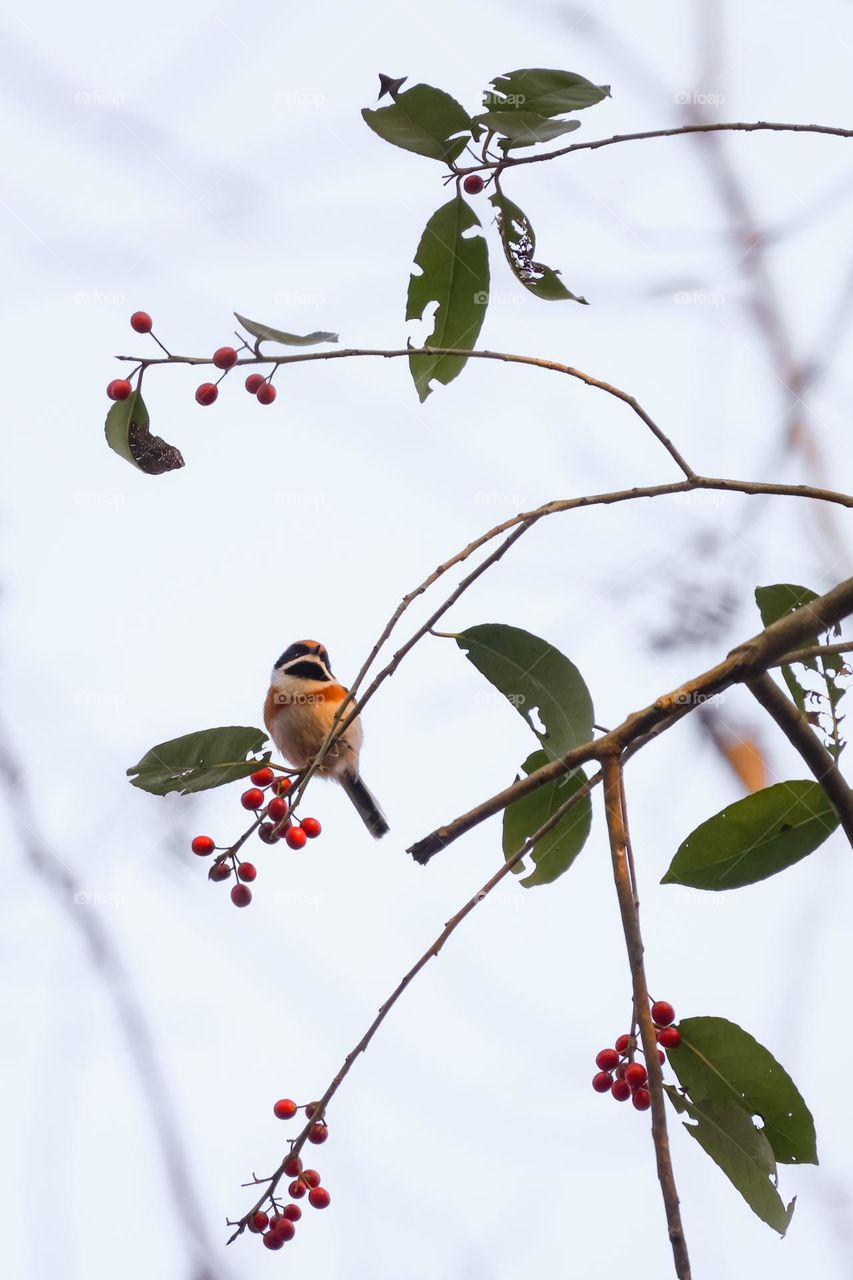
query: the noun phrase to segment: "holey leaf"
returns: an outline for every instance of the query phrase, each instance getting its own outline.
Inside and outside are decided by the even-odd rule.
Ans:
[[[162,795],[175,791],[186,794],[220,786],[250,774],[270,759],[270,751],[260,756],[255,755],[267,740],[266,732],[252,727],[230,726],[197,731],[157,745],[148,751],[137,764],[126,771],[132,784],[153,794]]]
[[[105,424],[105,435],[109,447],[134,466],[145,473],[155,475],[183,467],[185,463],[180,451],[160,437],[152,436],[149,429],[149,415],[138,387],[126,400],[114,403],[108,413]]]
[[[575,804],[554,827],[538,841],[530,855],[536,868],[519,882],[525,887],[551,883],[568,870],[585,844],[591,828],[592,810],[590,797],[586,796]],[[586,781],[586,775],[580,770],[558,779],[515,801],[504,810],[502,843],[505,857],[508,861],[524,844]],[[548,762],[548,755],[543,749],[530,754],[522,767],[527,776]],[[515,874],[522,874],[526,869],[522,861],[512,867]]]
[[[301,347],[325,343],[337,343],[340,335],[325,331],[315,331],[305,335],[295,335],[248,319],[235,312],[235,317],[247,332],[260,341],[273,341],[283,345]]]
[[[461,153],[470,137],[472,122],[464,108],[446,92],[425,84],[418,84],[399,94],[391,105],[376,109],[362,109],[363,118],[370,128],[387,142],[412,152],[447,163],[454,161]]]
[[[801,860],[820,846],[838,826],[838,817],[819,783],[809,780],[794,780],[765,788],[730,805],[695,829],[682,843],[662,881],[708,890],[729,890],[751,884],[769,877]]]
[[[489,111],[475,117],[473,123],[501,136],[500,145],[505,148],[530,146],[542,142],[550,141],[566,133],[571,132],[580,127],[581,122],[576,119],[565,121],[557,120],[528,111]]]
[[[592,700],[585,682],[574,664],[550,643],[526,631],[503,624],[482,624],[456,634],[454,638],[469,660],[511,703],[535,733],[548,760],[561,756],[574,747],[592,739],[594,715]]]
[[[421,273],[411,275],[408,288],[406,320],[421,320],[429,305],[437,303],[431,335],[423,345],[427,346],[472,349],[476,343],[488,305],[489,275],[488,251],[479,220],[465,201],[458,196],[435,211],[427,224],[415,255],[415,263]],[[412,355],[409,359],[411,373],[421,402],[430,394],[432,380],[446,385],[459,375],[467,362],[464,356]]]
[[[535,68],[517,70],[492,79],[492,89],[484,94],[483,104],[487,109],[524,111],[542,116],[556,116],[566,112],[588,108],[610,96],[610,86],[597,86],[583,77],[574,73],[557,70]]]
[[[573,300],[586,305],[587,300],[570,292],[559,278],[559,272],[534,260],[536,240],[532,226],[523,211],[498,188],[489,199],[495,209],[498,228],[507,261],[516,278],[530,291],[540,298],[546,300]]]
[[[801,608],[818,598],[817,593],[807,588],[793,584],[780,583],[755,588],[755,598],[764,627],[769,626],[784,616]],[[804,713],[807,692],[797,679],[790,664],[782,667],[782,674],[794,701],[800,711]],[[815,633],[813,639],[817,640],[822,628],[820,620],[816,619]],[[817,662],[813,660],[806,664],[813,670],[817,669]]]
[[[769,1051],[738,1025],[723,1018],[706,1016],[684,1019],[679,1024],[681,1042],[678,1048],[669,1051],[670,1064],[680,1083],[695,1103],[706,1099],[718,1105],[738,1105],[749,1115],[761,1117],[763,1135],[771,1147],[776,1160],[782,1163],[818,1163],[815,1128],[811,1113],[791,1078]]]
[[[703,1099],[697,1102],[686,1098],[671,1086],[665,1085],[667,1096],[677,1112],[688,1117],[684,1127],[726,1175],[755,1213],[782,1236],[786,1234],[794,1210],[795,1200],[786,1207],[775,1187],[776,1168],[772,1149],[761,1131],[756,1128],[747,1113],[735,1104],[718,1103]]]

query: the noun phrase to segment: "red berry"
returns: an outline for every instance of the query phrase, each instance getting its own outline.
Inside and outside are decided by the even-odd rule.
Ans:
[[[274,1113],[277,1118],[284,1120],[292,1118],[296,1113],[298,1108],[295,1102],[288,1098],[284,1098],[277,1101],[274,1105]],[[294,1171],[299,1173],[299,1170]]]
[[[263,792],[258,788],[250,788],[241,795],[241,803],[243,807],[249,810],[256,810],[260,808],[264,801]]]
[[[237,360],[237,352],[233,347],[225,346],[216,350],[213,356],[213,362],[216,368],[223,370],[228,370],[236,364]]]
[[[195,398],[197,403],[203,406],[209,406],[213,404],[218,397],[218,387],[209,381],[200,385],[195,392]]]
[[[330,1200],[330,1196],[328,1191],[324,1187],[318,1186],[310,1191],[308,1196],[309,1202],[314,1208],[321,1209],[328,1207]]]
[[[245,381],[245,385],[246,389],[250,394],[255,395],[262,384],[265,380],[262,374],[256,373],[250,373]]]
[[[645,1084],[647,1077],[647,1072],[645,1066],[637,1062],[633,1062],[626,1068],[624,1078],[630,1087],[637,1088]]]
[[[263,381],[256,394],[258,401],[262,404],[267,405],[272,403],[276,397],[276,389],[270,382]]]
[[[320,1103],[315,1101],[305,1105],[305,1111],[306,1119],[311,1119],[319,1107]]]
[[[257,873],[254,864],[247,862],[243,862],[238,865],[237,874],[240,880],[246,882],[253,882],[256,878]]]
[[[204,835],[200,835],[193,839],[191,845],[192,851],[199,856],[206,856],[213,852],[215,848],[215,843],[211,837]]]
[[[231,899],[235,906],[242,908],[248,906],[252,900],[252,894],[250,889],[246,885],[237,883],[232,887],[230,895]]]
[[[662,1065],[665,1063],[666,1059],[665,1053],[658,1049],[659,1064]]]
[[[287,816],[289,809],[287,801],[278,796],[274,796],[267,805],[266,812],[267,816],[275,823],[280,821]]]
[[[295,1227],[293,1221],[283,1214],[277,1214],[271,1220],[270,1225],[270,1229],[276,1233],[283,1242],[292,1239],[295,1234]]]
[[[280,795],[285,793],[292,788],[292,780],[288,777],[279,777],[273,785],[273,789],[275,793]]]
[[[670,1026],[662,1029],[659,1034],[658,1039],[659,1043],[666,1049],[671,1050],[679,1047],[681,1040],[681,1034],[678,1028]]]
[[[623,1053],[628,1049],[631,1039],[630,1035],[624,1034],[618,1037],[615,1042],[615,1049],[621,1053]]]
[[[262,841],[268,844],[275,844],[280,838],[272,824],[268,823],[262,823],[258,830],[258,834]]]
[[[603,1071],[612,1071],[619,1065],[619,1054],[615,1049],[609,1048],[605,1048],[600,1051],[596,1057],[596,1065]]]
[[[307,838],[316,838],[321,834],[322,828],[321,823],[316,818],[310,817],[306,817],[301,820],[301,826]]]
[[[673,1006],[669,1002],[663,1001],[657,1001],[652,1005],[651,1012],[652,1018],[655,1024],[660,1027],[665,1027],[670,1025],[675,1019],[675,1011]]]
[[[297,1204],[287,1204],[283,1211],[283,1216],[294,1222],[301,1220],[302,1215],[302,1210]]]
[[[255,1233],[263,1232],[267,1227],[269,1223],[268,1215],[265,1212],[259,1211],[253,1215],[248,1224],[248,1229]]]
[[[314,1188],[319,1186],[321,1182],[321,1177],[318,1171],[313,1169],[307,1169],[309,1170],[304,1170],[301,1176],[303,1181],[307,1184],[309,1188]]]
[[[212,864],[208,874],[209,879],[216,882],[223,881],[229,878],[231,874],[231,867],[227,862],[223,861]]]
[[[275,775],[272,769],[268,767],[264,767],[251,774],[250,779],[254,786],[264,788],[270,785],[274,780]]]
[[[302,1171],[302,1161],[300,1157],[296,1156],[291,1156],[285,1163],[283,1167],[283,1171],[286,1176],[293,1178],[298,1176]]]
[[[153,322],[151,316],[147,313],[143,311],[138,311],[133,313],[130,319],[130,323],[133,330],[140,334],[146,334],[150,332],[153,326]]]
[[[299,825],[295,825],[288,828],[284,837],[286,842],[291,849],[297,850],[302,848],[306,843],[306,834],[303,828]]]
[[[480,193],[483,189],[485,184],[483,178],[478,174],[470,174],[463,180],[463,187],[465,192],[470,195],[475,195]]]
[[[328,1134],[328,1127],[324,1122],[320,1121],[311,1125],[308,1134],[308,1141],[314,1144],[322,1144],[327,1140]]]
[[[633,1095],[632,1101],[635,1108],[642,1111],[648,1110],[651,1105],[651,1100],[649,1091],[645,1088],[641,1087],[636,1090]]]
[[[273,1250],[277,1250],[283,1247],[284,1241],[283,1237],[279,1235],[276,1231],[268,1230],[262,1237],[263,1242],[266,1247]]]
[[[130,382],[125,379],[114,379],[108,384],[107,391],[108,398],[114,401],[124,401],[130,396],[132,389]]]
[[[612,1097],[621,1102],[627,1100],[631,1095],[631,1088],[624,1079],[615,1079],[611,1088]]]
[[[304,1197],[308,1189],[306,1183],[300,1179],[296,1179],[288,1186],[288,1193],[291,1198],[296,1199]]]
[[[592,1078],[592,1086],[595,1091],[601,1093],[609,1091],[614,1083],[613,1078],[608,1072],[600,1071]]]

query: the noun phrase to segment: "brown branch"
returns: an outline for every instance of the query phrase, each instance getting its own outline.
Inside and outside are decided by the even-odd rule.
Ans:
[[[627,858],[627,830],[622,801],[622,765],[618,755],[612,754],[603,758],[604,799],[614,878],[631,974],[634,1005],[646,1062],[652,1114],[652,1131],[657,1167],[677,1276],[681,1280],[690,1280],[691,1272],[668,1141],[663,1081],[655,1029],[651,1016],[649,994],[645,972],[639,914]]]
[[[620,725],[597,740],[582,744],[506,788],[418,841],[407,850],[422,865],[461,835],[502,810],[510,803],[594,759],[602,760],[607,754],[622,753],[629,744],[663,725],[674,713],[684,708],[691,710],[736,683],[746,682],[775,664],[781,655],[819,631],[829,630],[853,611],[853,581],[852,577],[803,608],[788,614],[737,647],[721,662],[640,710],[629,715]]]
[[[813,659],[831,656],[845,655],[853,650],[853,640],[848,640],[827,644],[815,644],[784,655],[775,662],[773,666],[789,665],[808,662]]]
[[[765,673],[747,682],[747,687],[762,707],[766,710],[800,755],[824,791],[838,814],[841,825],[853,848],[853,793],[840,771],[836,761],[813,731],[805,717],[770,677]]]

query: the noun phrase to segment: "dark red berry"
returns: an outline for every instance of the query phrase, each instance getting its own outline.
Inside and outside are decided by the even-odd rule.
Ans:
[[[275,823],[280,821],[287,816],[289,809],[287,801],[279,796],[274,796],[267,805],[266,812],[267,816]]]
[[[218,397],[218,387],[209,381],[200,385],[195,392],[195,398],[197,403],[203,406],[209,406],[213,404]]]
[[[310,1190],[308,1197],[309,1202],[314,1208],[321,1209],[328,1207],[330,1200],[329,1192],[323,1186],[319,1186]]]
[[[262,791],[258,788],[251,788],[241,794],[241,803],[243,807],[249,810],[256,810],[260,808],[264,802],[264,796]]]
[[[295,1102],[288,1098],[277,1100],[274,1106],[274,1113],[276,1117],[282,1120],[286,1120],[292,1118],[296,1113],[298,1108]],[[294,1171],[298,1173],[299,1169]]]
[[[630,1097],[632,1092],[630,1087],[624,1079],[615,1079],[611,1088],[612,1097],[621,1102],[626,1100]]]
[[[291,1198],[296,1199],[304,1197],[308,1189],[306,1183],[300,1179],[296,1179],[288,1186],[288,1193]]]
[[[662,1065],[665,1063],[666,1059],[665,1053],[658,1049],[659,1064]]]
[[[263,1242],[266,1247],[273,1250],[277,1250],[283,1247],[284,1239],[275,1231],[269,1229],[262,1237]]]
[[[209,879],[216,882],[223,881],[229,878],[231,874],[231,867],[227,862],[223,861],[213,864],[208,874]]]
[[[293,1178],[302,1173],[302,1161],[300,1157],[296,1156],[291,1156],[285,1163],[283,1167],[283,1171],[286,1176]]]
[[[308,1134],[308,1141],[314,1144],[322,1144],[327,1140],[328,1134],[328,1127],[324,1122],[320,1121],[312,1124]]]
[[[642,1063],[635,1062],[626,1067],[624,1078],[630,1087],[637,1088],[645,1084],[647,1077],[646,1067]]]
[[[319,1107],[320,1103],[315,1101],[305,1105],[305,1111],[306,1119],[311,1119]]]
[[[613,1078],[608,1072],[600,1071],[592,1078],[592,1086],[595,1091],[601,1093],[609,1091],[614,1083]]]
[[[649,1091],[646,1088],[642,1087],[635,1090],[632,1100],[634,1107],[640,1111],[648,1110],[651,1105],[651,1100]]]
[[[652,1018],[655,1024],[660,1027],[665,1027],[670,1025],[675,1019],[675,1011],[673,1006],[669,1002],[663,1001],[657,1001],[652,1005],[651,1012]]]
[[[130,396],[132,389],[130,382],[125,379],[114,379],[108,384],[107,391],[108,398],[114,401],[124,401]]]
[[[478,174],[470,174],[463,180],[463,187],[465,192],[470,195],[475,195],[480,193],[483,189],[485,184],[483,178]]]
[[[259,1233],[265,1231],[269,1223],[268,1215],[265,1212],[259,1211],[253,1215],[248,1224],[248,1229],[255,1233]]]
[[[258,835],[264,843],[273,844],[277,842],[280,838],[272,824],[268,823],[262,823],[258,829]]]
[[[310,817],[306,817],[301,820],[301,825],[306,837],[313,839],[317,837],[321,834],[322,828],[321,823],[316,818]]]
[[[628,1049],[631,1039],[630,1035],[624,1034],[618,1037],[615,1042],[615,1048],[618,1052],[623,1053]]]
[[[233,886],[230,893],[231,899],[235,906],[242,908],[248,906],[252,900],[252,893],[247,885],[238,883]]]
[[[133,330],[140,334],[146,334],[150,332],[153,326],[153,322],[151,316],[147,313],[143,311],[138,311],[133,313],[130,319],[130,323]]]
[[[292,780],[288,777],[279,777],[273,785],[273,791],[277,794],[283,794],[289,791],[292,787]]]
[[[253,882],[256,878],[257,872],[254,864],[247,862],[243,862],[238,865],[237,874],[240,880],[246,882]]]
[[[292,1239],[295,1234],[295,1227],[293,1221],[283,1214],[277,1214],[271,1220],[270,1225],[270,1229],[276,1233],[283,1242]]]
[[[284,1216],[294,1222],[299,1221],[302,1216],[302,1210],[297,1204],[289,1204],[284,1207],[283,1214]]]
[[[288,828],[284,836],[286,842],[291,849],[297,850],[303,848],[306,842],[306,834],[303,828],[299,825],[295,825]]]
[[[619,1063],[619,1054],[614,1048],[605,1048],[600,1051],[596,1057],[595,1061],[597,1066],[603,1071],[611,1071],[615,1069]]]
[[[259,402],[265,405],[271,404],[276,399],[276,389],[271,383],[264,381],[257,391],[256,395]]]
[[[199,856],[206,856],[213,852],[215,848],[215,843],[211,837],[204,835],[200,835],[193,839],[191,845],[192,851]]]
[[[321,1177],[318,1171],[313,1169],[303,1170],[301,1175],[302,1179],[308,1186],[310,1188],[318,1187],[321,1182]]]
[[[270,785],[274,780],[274,771],[268,767],[264,767],[251,774],[250,779],[254,786],[264,788]]]
[[[669,1026],[661,1030],[658,1037],[659,1043],[666,1049],[671,1050],[679,1047],[681,1040],[681,1034],[678,1028]]]
[[[237,361],[237,351],[232,347],[225,346],[216,350],[213,356],[213,362],[216,368],[223,370],[227,370],[233,367]]]
[[[245,381],[245,385],[246,389],[250,394],[255,395],[262,384],[265,380],[262,374],[256,373],[250,373]]]

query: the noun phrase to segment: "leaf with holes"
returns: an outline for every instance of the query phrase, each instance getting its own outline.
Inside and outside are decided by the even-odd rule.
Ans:
[[[460,155],[471,135],[472,124],[470,116],[452,96],[441,90],[425,84],[418,84],[399,94],[391,105],[376,109],[363,108],[361,115],[370,128],[386,141],[414,153],[448,163],[452,162]]]
[[[536,868],[519,882],[525,887],[551,883],[568,870],[585,844],[591,828],[592,810],[590,797],[586,796],[575,804],[553,828],[539,840],[530,855]],[[542,787],[515,801],[503,811],[503,850],[506,860],[510,859],[524,844],[586,781],[586,775],[580,769]],[[547,763],[548,755],[543,749],[530,754],[522,767],[527,776]],[[522,861],[513,866],[514,873],[520,875],[527,869]]]
[[[530,291],[543,300],[573,300],[586,305],[587,300],[570,292],[562,282],[557,271],[534,260],[536,244],[535,233],[525,213],[498,188],[490,197],[490,202],[495,208],[498,228],[507,261],[517,279]]]
[[[684,1098],[673,1086],[664,1086],[668,1098],[678,1113],[687,1115],[691,1123],[685,1122],[684,1127],[726,1175],[753,1211],[784,1238],[793,1214],[795,1199],[786,1207],[775,1187],[776,1165],[770,1145],[745,1112],[738,1105],[713,1103],[706,1099],[698,1102]]]
[[[610,86],[598,86],[578,74],[557,70],[537,68],[518,70],[493,78],[493,91],[485,91],[484,106],[491,110],[512,110],[530,112],[543,116],[554,116],[591,107],[610,95]]]
[[[301,347],[320,344],[325,342],[337,343],[340,335],[324,331],[315,331],[305,335],[295,335],[248,319],[235,312],[235,317],[247,332],[259,341],[273,341],[283,345]]]
[[[126,400],[117,402],[109,410],[105,424],[105,433],[108,446],[138,469],[147,474],[157,475],[183,467],[185,463],[180,451],[161,438],[151,435],[149,414],[138,387]]]
[[[552,140],[580,127],[581,122],[576,119],[562,121],[526,111],[489,111],[475,117],[473,121],[475,128],[481,126],[487,130],[501,136],[500,145],[505,149],[529,146]]]
[[[809,780],[794,780],[765,788],[732,804],[700,825],[683,841],[661,883],[675,883],[700,889],[720,891],[749,885],[778,873],[815,851],[838,826],[838,817],[819,783]]]
[[[752,1116],[761,1116],[762,1132],[780,1163],[818,1163],[814,1120],[795,1084],[773,1055],[740,1026],[720,1017],[693,1017],[680,1021],[681,1044],[668,1052],[670,1064],[680,1083],[695,1103],[705,1098],[719,1105],[735,1103]]]
[[[767,627],[786,615],[799,609],[818,598],[816,593],[807,588],[791,584],[779,583],[755,588],[755,598],[761,617],[763,625]],[[798,681],[790,665],[782,666],[782,674],[794,701],[800,711],[805,712],[806,691]],[[816,641],[822,629],[820,620],[816,620],[815,634],[812,640]],[[816,671],[818,665],[812,660],[805,664]]]
[[[433,213],[424,231],[414,259],[421,272],[410,276],[405,319],[421,320],[430,304],[437,303],[432,334],[424,346],[471,349],[476,343],[488,305],[489,275],[488,250],[482,234],[465,235],[473,229],[482,230],[479,220],[465,201],[459,195]],[[461,373],[468,358],[454,355],[414,355],[409,358],[411,374],[422,403],[430,393],[432,380],[446,385]]]
[[[271,753],[265,751],[262,756],[255,755],[267,740],[266,732],[253,727],[229,726],[194,732],[157,745],[148,751],[137,764],[126,771],[132,784],[153,794],[162,795],[175,791],[186,794],[220,786],[249,775],[268,761]]]

